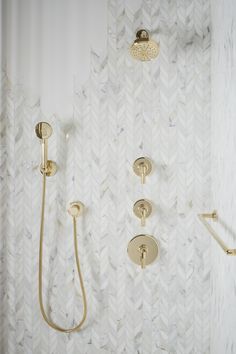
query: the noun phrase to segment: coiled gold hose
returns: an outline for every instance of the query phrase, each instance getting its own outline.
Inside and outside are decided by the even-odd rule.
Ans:
[[[73,216],[73,223],[74,243],[74,247],[76,263],[78,273],[79,277],[82,294],[83,304],[83,316],[79,324],[73,328],[65,329],[61,327],[56,324],[51,320],[50,320],[45,311],[43,302],[42,285],[42,277],[43,255],[43,248],[44,228],[45,210],[46,188],[46,172],[44,169],[43,174],[43,185],[42,196],[41,215],[40,234],[39,257],[39,299],[40,309],[43,317],[47,324],[52,328],[61,332],[70,333],[75,331],[79,331],[85,320],[87,315],[87,307],[86,294],[83,282],[83,279],[81,271],[78,251],[77,234],[77,229],[76,216]]]

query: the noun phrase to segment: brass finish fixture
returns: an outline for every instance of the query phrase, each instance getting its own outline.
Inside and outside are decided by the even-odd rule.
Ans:
[[[155,238],[152,236],[144,234],[141,234],[136,236],[131,239],[128,245],[127,251],[130,258],[133,262],[141,266],[142,270],[143,269],[148,265],[154,262],[158,255],[158,244]]]
[[[79,202],[74,202],[70,203],[68,210],[68,213],[73,217],[77,217],[81,215],[83,213],[84,207],[83,203],[82,203],[78,201]]]
[[[141,268],[144,269],[145,269],[146,265],[147,252],[148,252],[147,246],[144,244],[139,247],[139,251],[141,255],[140,256]]]
[[[144,199],[141,199],[136,202],[135,203],[133,207],[133,211],[136,216],[141,219],[141,226],[145,226],[146,222],[146,218],[151,214],[152,210],[152,206],[150,202],[148,200]]]
[[[57,166],[56,162],[55,162],[51,160],[47,160],[46,164],[46,168],[45,169],[46,175],[47,177],[54,176],[56,174],[57,170]],[[41,164],[40,168],[40,172],[43,174],[44,172],[44,168],[42,164]]]
[[[217,220],[218,222],[218,215],[216,210],[215,210],[211,213],[207,213],[199,214],[198,216],[200,220],[206,228],[216,241],[226,254],[232,256],[236,256],[236,249],[232,249],[228,248],[221,238],[219,236],[214,230],[211,226],[206,220],[207,219],[211,219],[216,222]]]
[[[149,61],[157,57],[159,53],[159,48],[160,48],[159,44],[149,38],[149,34],[147,30],[144,29],[140,29],[136,34],[136,38],[134,42],[131,46],[130,49],[130,53],[132,57],[138,60],[145,61]]]
[[[40,122],[36,125],[35,130],[36,134],[39,139],[41,139],[42,143],[42,154],[41,161],[40,170],[43,175],[44,171],[46,172],[46,176],[54,176],[57,170],[57,166],[55,162],[50,160],[48,160],[48,140],[49,138],[52,134],[52,128],[49,123],[45,122]]]
[[[152,169],[152,164],[150,160],[146,157],[140,157],[134,161],[133,168],[135,174],[141,177],[141,183],[144,184],[145,184],[145,177],[151,173]]]
[[[36,125],[35,130],[36,134],[38,138],[43,139],[48,139],[52,134],[52,128],[49,123],[45,122],[40,122]]]
[[[50,171],[49,166],[52,161],[47,161],[47,140],[52,133],[52,129],[49,124],[44,122],[41,122],[37,124],[35,131],[38,137],[43,140],[43,152],[42,163],[40,169],[43,176],[42,199],[41,212],[40,233],[39,256],[39,299],[40,309],[43,317],[47,324],[52,328],[61,332],[70,333],[75,331],[79,331],[85,320],[87,315],[87,305],[86,296],[80,264],[78,251],[77,230],[77,223],[76,219],[82,213],[83,209],[83,204],[80,202],[74,202],[70,204],[68,211],[71,216],[73,221],[73,225],[74,247],[76,264],[78,274],[81,288],[83,304],[83,313],[82,318],[78,325],[67,329],[63,328],[52,321],[46,313],[44,306],[43,299],[43,286],[42,282],[43,276],[43,250],[44,228],[45,213],[46,195],[46,176],[52,176],[53,171],[55,175],[56,170],[54,169],[56,165],[54,162],[52,163],[53,169]]]

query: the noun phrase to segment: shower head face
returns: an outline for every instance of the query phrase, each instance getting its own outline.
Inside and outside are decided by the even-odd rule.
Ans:
[[[132,57],[138,60],[143,61],[149,61],[157,57],[159,53],[159,45],[155,41],[150,39],[149,36],[148,32],[146,30],[142,29],[143,30],[139,30],[136,34],[136,39],[130,48],[130,52]]]
[[[52,134],[52,127],[46,122],[40,122],[36,125],[35,130],[36,136],[40,139],[48,139]]]

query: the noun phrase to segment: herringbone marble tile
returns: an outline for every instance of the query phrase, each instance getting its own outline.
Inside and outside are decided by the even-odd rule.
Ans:
[[[39,98],[29,100],[22,87],[9,83],[6,73],[2,74],[1,87],[2,97],[0,130],[1,134],[1,232],[0,251],[3,268],[1,273],[0,348],[3,354],[21,353],[28,354],[55,353],[106,354],[157,354],[167,352],[173,354],[209,354],[209,244],[196,220],[196,214],[208,205],[210,149],[209,144],[209,86],[210,64],[209,1],[187,0],[143,0],[133,14],[127,1],[109,0],[107,9],[108,21],[107,50],[102,57],[91,51],[91,71],[89,79],[81,89],[75,90],[73,102],[74,114],[67,124],[58,116],[43,117]],[[78,225],[79,244],[88,302],[88,321],[80,333],[64,335],[51,330],[43,321],[39,312],[37,275],[38,269],[39,213],[41,194],[41,178],[37,166],[40,159],[40,145],[34,134],[34,124],[43,119],[53,124],[54,133],[50,141],[50,158],[56,160],[59,166],[58,173],[48,183],[44,273],[44,298],[54,320],[68,327],[81,317],[81,295],[75,270],[71,221],[65,210],[69,201],[82,200],[87,210]],[[129,261],[126,251],[128,241],[136,234],[143,232],[132,212],[133,203],[143,196],[153,201],[153,213],[143,231],[155,235],[160,245],[159,260],[143,272]],[[130,58],[128,47],[134,38],[136,29],[145,26],[160,43],[160,55],[155,61],[143,63]],[[132,171],[133,161],[140,156],[149,156],[153,162],[153,172],[143,187]]]

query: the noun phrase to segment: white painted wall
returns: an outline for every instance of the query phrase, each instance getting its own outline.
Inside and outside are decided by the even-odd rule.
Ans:
[[[236,180],[235,176],[236,170],[236,4],[235,0],[211,0],[212,24],[212,66],[211,70],[212,84],[212,118],[211,122],[212,152],[212,186],[213,208],[217,209],[220,217],[220,225],[214,224],[214,226],[227,245],[232,248],[236,248]],[[236,354],[236,258],[225,255],[213,239],[211,246],[212,254],[212,285],[211,328],[211,354]]]
[[[10,80],[20,83],[30,95],[40,96],[41,104],[46,115],[59,114],[67,119],[73,115],[72,107],[73,93],[76,85],[81,85],[88,79],[90,71],[90,51],[93,50],[99,54],[104,52],[107,42],[107,0],[66,0],[31,0],[1,0],[2,8],[2,58],[3,64],[7,71]]]

